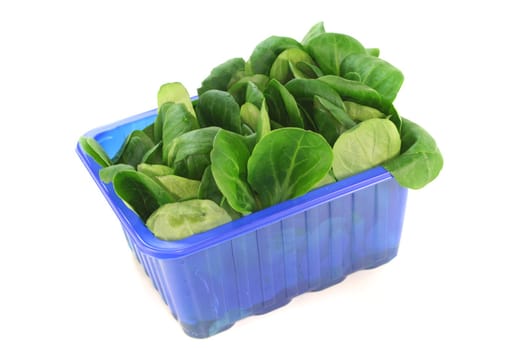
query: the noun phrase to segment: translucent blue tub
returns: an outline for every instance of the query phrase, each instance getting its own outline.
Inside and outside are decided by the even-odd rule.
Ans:
[[[263,314],[288,303],[294,297],[306,292],[320,290],[340,282],[348,275],[357,270],[374,268],[387,262],[396,256],[400,240],[407,193],[407,189],[400,186],[384,168],[377,167],[343,180],[312,191],[298,198],[284,202],[208,231],[180,241],[165,241],[155,238],[138,216],[123,203],[113,190],[112,186],[101,182],[98,176],[99,166],[77,146],[76,151],[116,214],[122,225],[130,247],[175,317],[188,335],[199,338],[208,337],[231,327],[236,321],[254,314]],[[131,131],[144,128],[155,120],[156,109],[106,126],[95,129],[84,135],[96,138],[110,156],[114,154]]]

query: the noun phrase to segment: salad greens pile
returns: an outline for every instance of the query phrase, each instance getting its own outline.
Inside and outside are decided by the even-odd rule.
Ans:
[[[156,237],[167,240],[182,239],[283,201],[300,196],[317,187],[334,182],[378,165],[390,171],[400,185],[414,189],[421,188],[437,177],[443,165],[443,160],[435,141],[423,128],[399,115],[393,104],[404,78],[400,70],[379,57],[379,49],[368,49],[350,35],[326,32],[322,21],[312,27],[301,42],[288,37],[272,36],[258,44],[247,61],[242,58],[233,58],[215,67],[202,82],[197,98],[191,99],[183,84],[175,82],[162,85],[158,92],[158,113],[154,122],[144,129],[131,132],[118,152],[111,159],[94,139],[81,136],[79,144],[101,167],[99,175],[103,182],[112,183],[118,196],[140,216]]]

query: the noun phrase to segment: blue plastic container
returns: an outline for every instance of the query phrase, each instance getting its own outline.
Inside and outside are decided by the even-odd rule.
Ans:
[[[348,275],[357,270],[374,268],[387,262],[397,255],[405,208],[407,189],[400,186],[384,168],[377,167],[343,180],[312,191],[298,198],[284,202],[208,231],[180,241],[165,241],[155,238],[139,217],[122,202],[111,186],[101,182],[98,176],[99,166],[77,146],[78,154],[120,220],[130,247],[175,317],[188,335],[199,338],[208,337],[229,328],[237,321],[250,315],[263,314],[286,304],[294,297],[306,292],[320,290],[340,282]],[[95,138],[110,155],[114,155],[131,130],[141,129],[153,122],[156,116],[156,109],[95,130],[84,134]]]

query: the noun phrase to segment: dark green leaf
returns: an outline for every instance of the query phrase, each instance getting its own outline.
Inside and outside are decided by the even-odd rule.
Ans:
[[[163,163],[162,156],[162,142],[158,142],[158,143],[144,154],[142,161],[142,163],[155,164],[161,164]]]
[[[154,140],[154,123],[151,124],[147,126],[148,127],[143,128],[144,133],[152,140]]]
[[[121,163],[128,164],[135,167],[143,161],[144,155],[152,148],[156,146],[151,139],[141,130],[135,130],[128,136],[126,140],[113,159],[113,163]]]
[[[315,79],[324,75],[320,68],[315,65],[316,64],[312,64],[305,62],[298,62],[294,64],[290,62],[290,69],[292,73],[294,78]]]
[[[213,146],[213,141],[219,129],[218,127],[208,127],[190,131],[177,137],[172,141],[167,160],[167,165],[172,166],[175,170],[175,174],[181,176],[192,179],[200,180],[206,168],[210,163],[210,153]]]
[[[187,132],[198,128],[197,120],[194,115],[190,113],[184,105],[180,103],[174,103],[165,111],[163,120],[162,135],[162,142],[163,146],[162,159],[166,163],[169,150],[174,139]]]
[[[343,100],[352,101],[364,105],[376,108],[382,110],[388,110],[389,104],[385,104],[381,96],[377,91],[363,83],[356,81],[346,79],[338,76],[331,75],[327,75],[317,79],[327,84],[337,92]]]
[[[248,161],[248,182],[250,186],[256,193],[263,208],[301,195],[312,189],[328,172],[332,165],[333,156],[331,148],[322,136],[313,132],[297,128],[281,128],[271,132],[256,144]]]
[[[215,138],[212,152],[211,153],[211,168],[213,176],[218,187],[233,209],[243,214],[249,214],[257,209],[255,200],[247,180],[247,165],[250,151],[242,136],[225,130],[220,130]]]
[[[260,74],[269,75],[270,69],[277,56],[283,51],[293,47],[302,48],[301,44],[294,39],[287,37],[271,36],[258,44],[250,56],[248,65],[251,74]]]
[[[404,77],[400,70],[399,70],[388,62],[376,57],[366,54],[355,54],[346,57],[341,64],[341,75],[346,74],[348,72],[357,72],[360,76],[363,83],[378,91],[385,101],[392,103],[394,100],[404,80]]]
[[[219,189],[213,177],[211,170],[211,165],[205,169],[202,177],[199,188],[198,193],[198,199],[209,199],[220,205],[223,199],[223,194]]]
[[[272,79],[269,83],[264,93],[268,108],[268,112],[271,119],[283,126],[304,128],[304,123],[299,108],[295,99],[291,93],[286,88],[286,87],[276,80]]]
[[[314,113],[313,105],[315,96],[318,96],[330,102],[334,105],[344,110],[344,104],[340,96],[337,91],[333,89],[330,85],[320,79],[295,79],[288,82],[285,86],[295,99],[300,106],[305,109],[306,115],[305,113],[306,118],[313,117]],[[314,121],[313,125],[316,125]]]
[[[316,130],[327,140],[330,145],[333,145],[336,140],[339,136],[342,133],[355,125],[344,109],[331,103],[330,101],[318,96],[314,96],[313,119],[316,126]]]
[[[249,81],[246,86],[246,90],[245,101],[253,104],[259,108],[261,108],[264,99],[264,95],[262,91],[254,82],[250,81]]]
[[[141,173],[136,171],[121,171],[114,175],[113,183],[116,194],[133,209],[144,221],[158,208],[164,204],[172,202],[176,199],[161,185],[147,175]]]
[[[246,95],[251,84],[250,83],[254,84],[260,91],[264,91],[269,80],[268,76],[260,74],[254,74],[256,75],[247,76],[240,79],[229,87],[228,91],[235,99],[240,106],[245,102],[249,102],[247,99]]]
[[[300,62],[312,65],[314,64],[314,62],[310,55],[302,49],[294,47],[285,50],[279,54],[273,63],[271,67],[269,75],[270,79],[275,79],[284,84],[285,83],[293,78],[295,78],[289,65],[294,65]]]
[[[311,38],[306,46],[306,50],[314,59],[325,74],[329,74],[340,75],[340,67],[341,63],[346,56],[353,54],[366,53],[365,49],[361,43],[352,37],[348,35],[337,33],[322,33]]]
[[[240,58],[233,58],[212,69],[210,75],[202,82],[201,87],[197,89],[198,95],[200,95],[209,90],[218,90],[227,91],[230,82],[235,75],[244,70],[245,64],[244,59]]]
[[[199,97],[199,103],[197,107],[198,115],[198,120],[201,127],[217,126],[237,133],[241,133],[241,126],[240,107],[239,105],[231,94],[225,91],[215,90],[208,90]]]

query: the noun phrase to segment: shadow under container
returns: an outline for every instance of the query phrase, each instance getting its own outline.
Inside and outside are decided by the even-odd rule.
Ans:
[[[356,175],[314,190],[300,197],[286,201],[210,230],[179,241],[165,241],[156,238],[137,215],[124,204],[114,191],[112,185],[103,183],[98,176],[100,166],[87,155],[77,143],[77,153],[121,222],[129,246],[174,316],[188,335],[197,338],[205,338],[226,330],[239,320],[252,315],[263,314],[287,304],[294,297],[309,291],[317,291],[336,284],[355,271],[377,267],[389,261],[397,255],[402,228],[407,194],[407,189],[399,185],[388,171],[381,167],[376,167]],[[131,131],[145,128],[157,118],[155,109],[88,132],[84,135],[96,139],[110,156],[114,155]]]

